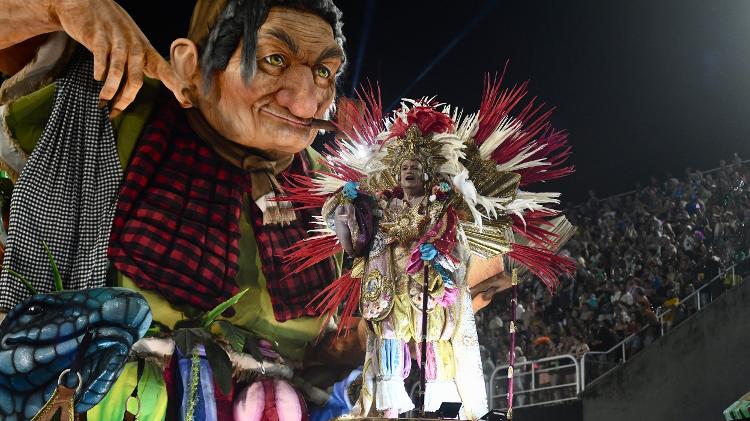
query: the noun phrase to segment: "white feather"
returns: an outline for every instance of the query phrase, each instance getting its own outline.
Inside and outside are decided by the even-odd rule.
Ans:
[[[482,144],[479,149],[481,159],[489,159],[494,151],[513,135],[519,132],[522,127],[522,122],[506,116],[499,124],[495,131],[492,132]]]
[[[477,192],[473,181],[468,178],[469,176],[468,170],[465,169],[453,177],[453,185],[462,195],[473,217],[475,226],[479,229],[483,227],[482,215],[478,210],[476,206],[477,204]]]
[[[526,168],[549,165],[549,164],[545,162],[546,158],[544,158],[523,162],[532,155],[540,150],[542,146],[529,145],[523,149],[514,157],[504,163],[497,165],[497,170],[502,171],[511,172]]]

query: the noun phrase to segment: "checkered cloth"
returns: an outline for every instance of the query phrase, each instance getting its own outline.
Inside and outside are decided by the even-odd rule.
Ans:
[[[171,98],[156,106],[157,111],[135,150],[121,190],[113,227],[109,254],[116,268],[129,277],[141,288],[155,290],[177,307],[187,304],[197,309],[208,310],[238,292],[235,280],[238,270],[239,220],[243,203],[254,231],[261,262],[277,320],[284,321],[304,315],[319,315],[306,307],[311,299],[336,277],[334,264],[330,259],[291,277],[287,276],[291,268],[282,262],[282,251],[306,236],[313,213],[300,213],[296,221],[284,226],[277,224],[263,225],[263,213],[250,199],[249,174],[224,160],[196,135],[186,120],[185,114]],[[310,163],[299,153],[279,178],[291,173],[311,173]]]
[[[141,288],[156,291],[171,303],[178,306],[187,304],[197,309],[207,311],[239,292],[235,279],[238,271],[239,243],[239,220],[243,195],[249,180],[243,171],[222,159],[194,133],[186,121],[185,114],[175,103],[164,98],[155,108],[155,114],[136,147],[122,186],[115,216],[109,250],[109,255],[116,269],[128,276]]]
[[[319,316],[322,312],[313,310],[313,306],[308,306],[312,299],[337,277],[335,262],[331,259],[327,259],[300,272],[290,276],[294,266],[284,263],[282,252],[309,235],[306,231],[310,228],[313,217],[312,209],[298,210],[296,219],[283,227],[277,224],[263,225],[263,214],[254,202],[250,202],[248,218],[254,229],[257,243],[275,316],[279,322],[303,316]],[[305,152],[296,155],[290,167],[280,174],[279,179],[285,179],[292,174],[304,174],[311,176],[313,172]],[[289,188],[288,184],[282,182],[282,187]]]
[[[65,75],[58,80],[54,104],[50,118],[14,190],[11,202],[9,236],[3,264],[28,278],[39,293],[54,290],[52,271],[48,257],[42,245],[42,240],[48,244],[54,256],[66,289],[81,289],[104,286],[108,263],[106,252],[119,183],[122,178],[122,171],[107,110],[98,108],[101,83],[92,79],[93,69],[93,57],[85,51],[79,51],[70,64]],[[0,277],[0,309],[6,311],[31,294],[20,282],[4,271]]]

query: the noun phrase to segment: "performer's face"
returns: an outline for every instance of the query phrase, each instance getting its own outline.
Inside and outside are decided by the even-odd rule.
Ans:
[[[200,109],[212,126],[225,137],[240,144],[268,152],[297,153],[311,144],[317,132],[310,124],[312,118],[324,118],[334,99],[336,76],[344,56],[341,47],[336,43],[331,25],[317,15],[286,8],[273,7],[269,12],[267,19],[258,31],[257,54],[257,71],[249,84],[244,81],[241,72],[241,44],[231,58],[226,69],[215,77],[211,90],[206,96],[206,103]]]
[[[421,195],[424,191],[424,186],[423,175],[424,173],[422,165],[419,161],[413,160],[405,160],[401,163],[400,172],[400,184],[403,189],[408,190],[413,190]]]

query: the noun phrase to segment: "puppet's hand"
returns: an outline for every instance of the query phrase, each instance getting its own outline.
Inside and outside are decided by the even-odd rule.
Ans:
[[[179,80],[171,67],[165,59],[161,57],[129,15],[112,0],[54,0],[51,12],[58,21],[65,32],[93,53],[94,57],[94,79],[105,82],[100,94],[101,102],[112,101],[112,117],[124,110],[135,98],[143,83],[144,76],[158,79],[179,98],[181,89]]]
[[[470,291],[472,298],[472,306],[475,313],[488,305],[491,301],[494,295],[511,287],[512,280],[511,276],[503,272],[491,277],[471,287]]]

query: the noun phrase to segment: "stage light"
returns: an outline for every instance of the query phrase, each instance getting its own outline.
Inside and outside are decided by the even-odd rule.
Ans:
[[[498,410],[490,410],[489,412],[480,418],[480,420],[493,421],[505,421],[507,420],[506,413],[502,411]]]
[[[444,419],[457,419],[462,403],[460,402],[442,402],[436,413],[436,417]]]

